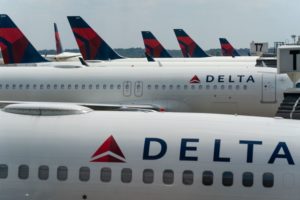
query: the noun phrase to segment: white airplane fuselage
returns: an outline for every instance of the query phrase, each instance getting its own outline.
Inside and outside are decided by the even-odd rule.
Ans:
[[[196,199],[217,200],[275,200],[299,200],[300,174],[299,165],[300,161],[299,132],[300,126],[299,121],[280,119],[256,117],[216,115],[212,114],[109,112],[92,112],[87,114],[63,116],[30,116],[5,113],[0,111],[0,179],[1,183],[0,192],[0,198],[4,200],[37,200],[112,199],[151,200],[192,200]]]
[[[236,114],[266,116],[274,116],[283,98],[283,92],[288,88],[292,87],[292,83],[286,74],[280,75],[276,74],[276,69],[267,68],[245,67],[228,67],[224,66],[220,67],[186,67],[97,67],[69,69],[51,68],[30,68],[14,67],[0,68],[0,101],[36,101],[59,102],[133,104],[156,105],[162,107],[167,111],[190,112],[227,113]]]

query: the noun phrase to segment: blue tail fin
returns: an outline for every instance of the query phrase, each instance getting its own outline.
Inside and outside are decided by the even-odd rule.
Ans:
[[[150,31],[142,31],[142,35],[146,51],[147,54],[154,58],[168,58],[172,57],[167,51],[155,37]]]
[[[182,29],[174,29],[174,31],[178,41],[180,47],[183,55],[185,57],[209,57],[209,56],[194,40]]]
[[[79,48],[82,55],[85,60],[108,60],[119,59],[123,58],[108,45],[80,16],[67,16],[74,35]]]
[[[223,56],[230,56],[234,57],[236,56],[240,56],[240,55],[236,50],[228,41],[226,38],[219,38],[221,46]]]
[[[5,64],[28,63],[47,62],[47,60],[41,56],[25,36],[14,23],[7,14],[0,14],[0,44],[1,50]]]

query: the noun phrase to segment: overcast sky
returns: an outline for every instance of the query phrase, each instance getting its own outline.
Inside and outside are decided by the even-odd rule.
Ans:
[[[57,22],[64,48],[78,48],[70,29],[66,16],[71,15],[81,15],[96,31],[105,40],[114,48],[144,47],[143,46],[140,30],[151,30],[166,48],[171,49],[179,49],[178,45],[173,32],[172,28],[182,28],[201,46],[205,49],[215,48],[219,48],[218,37],[227,37],[236,48],[248,48],[251,41],[266,41],[273,44],[274,41],[291,41],[290,36],[292,34],[300,35],[300,0],[255,0],[56,0],[0,0],[0,9],[2,13],[8,14],[23,31],[37,49],[55,49],[53,26],[53,22]]]

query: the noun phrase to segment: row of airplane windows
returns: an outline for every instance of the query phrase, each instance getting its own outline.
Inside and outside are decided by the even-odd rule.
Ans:
[[[109,89],[113,90],[114,89],[118,89],[118,90],[122,89],[122,85],[120,84],[115,85],[113,84],[103,84],[101,88],[99,83],[94,85],[92,84],[37,84],[0,84],[0,89],[84,89],[91,89],[89,90],[96,89]],[[219,85],[221,86],[215,85],[189,85],[191,86],[185,85],[168,85],[168,86],[163,84],[161,85],[156,84],[154,85],[148,84],[146,88],[149,90],[153,89],[158,90],[158,89],[167,90],[167,89],[171,90],[175,89],[178,90],[183,89],[185,90],[190,89],[194,90],[198,89],[201,90],[205,88],[206,90],[212,89],[217,90],[215,89],[220,89],[222,90],[227,89],[231,90],[234,89],[238,90],[242,88],[243,90],[247,90],[247,85]],[[128,89],[131,87],[129,84],[125,84],[123,89]],[[142,87],[142,84],[137,84],[135,88],[139,89]]]
[[[174,171],[170,169],[165,169],[162,174],[161,180],[163,184],[170,185],[174,184]],[[202,184],[206,186],[212,186],[214,182],[214,173],[208,170],[202,172]],[[194,172],[191,170],[184,170],[182,173],[182,183],[185,185],[192,185],[194,182]],[[245,187],[252,187],[254,183],[254,174],[251,172],[244,172],[242,175],[242,185]],[[265,172],[262,176],[262,185],[267,188],[273,187],[274,183],[274,175],[269,172]],[[224,171],[222,175],[222,185],[228,187],[233,185],[234,179],[234,174],[229,171]],[[112,171],[110,167],[105,167],[100,169],[100,180],[106,183],[111,181],[112,175]],[[154,181],[154,171],[151,169],[143,169],[142,179],[143,183],[148,184],[152,184]],[[56,176],[57,180],[62,181],[66,181],[68,178],[68,168],[65,166],[59,166],[56,171]],[[123,168],[121,171],[120,178],[121,182],[126,183],[130,183],[132,180],[132,169],[128,168]],[[86,182],[90,180],[90,168],[85,166],[79,168],[79,181]],[[18,168],[18,175],[19,179],[25,180],[29,178],[29,165],[20,165]],[[49,166],[43,165],[38,167],[38,178],[41,180],[48,180],[49,176]],[[4,179],[8,178],[8,166],[4,164],[0,164],[0,179]]]

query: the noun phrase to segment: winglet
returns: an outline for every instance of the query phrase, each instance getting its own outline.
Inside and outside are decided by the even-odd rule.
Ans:
[[[145,56],[146,56],[148,62],[155,62],[154,58],[150,56],[147,52],[145,52]]]
[[[56,23],[54,23],[55,38],[56,46],[56,54],[60,54],[64,51],[63,50],[61,42],[59,33],[57,27]]]
[[[240,56],[240,55],[228,41],[226,38],[219,38],[221,46],[223,56],[230,56],[234,57],[236,56]]]
[[[174,29],[175,34],[180,47],[183,55],[185,57],[200,57],[198,58],[205,57],[209,57],[209,56],[194,40],[182,29]]]
[[[147,54],[154,58],[168,58],[172,57],[162,45],[150,31],[142,31],[142,35],[145,47],[145,50]]]
[[[77,43],[81,53],[83,56],[84,60],[110,60],[119,59],[123,58],[108,45],[80,16],[69,16],[67,17],[71,27]]]
[[[0,14],[0,45],[2,54],[4,61],[5,64],[28,63],[49,62],[44,58],[42,57],[25,36],[9,17],[8,15],[4,14]]]

